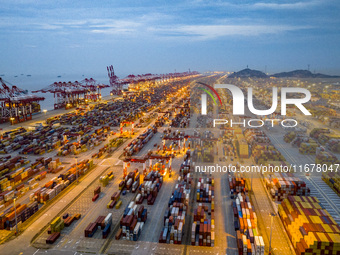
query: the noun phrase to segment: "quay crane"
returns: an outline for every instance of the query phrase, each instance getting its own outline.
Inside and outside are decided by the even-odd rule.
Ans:
[[[38,92],[45,93],[54,93],[54,109],[59,109],[63,108],[67,109],[78,106],[80,104],[86,104],[90,101],[96,101],[101,99],[101,89],[109,86],[102,84],[98,84],[93,78],[87,79],[87,78],[80,82],[76,81],[74,82],[68,81],[70,82],[56,82],[42,89],[36,91],[32,91],[33,94]]]
[[[2,88],[0,86],[0,124],[11,120],[11,124],[14,124],[32,119],[32,114],[36,112],[40,112],[40,106],[39,102],[44,100],[46,98],[39,96],[30,94],[26,91],[17,87],[6,82],[0,77],[0,84]]]

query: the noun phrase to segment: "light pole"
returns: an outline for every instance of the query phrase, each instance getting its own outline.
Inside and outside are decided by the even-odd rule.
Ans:
[[[16,199],[15,197],[13,201],[14,203],[15,217],[16,232],[17,235],[18,233],[17,218],[16,207],[16,202],[15,204]]]
[[[272,235],[272,231],[273,217],[277,216],[276,215],[275,213],[270,213],[270,215],[269,215],[271,219],[270,235],[269,248],[269,254],[271,254],[271,245]]]
[[[12,117],[10,118],[11,124],[12,125],[13,125],[13,121],[16,119]]]
[[[76,163],[76,182],[79,183],[78,176],[77,163],[77,157],[75,157]]]
[[[47,110],[43,110],[43,111],[45,114],[46,117]]]
[[[251,193],[253,193],[253,170],[251,173]]]

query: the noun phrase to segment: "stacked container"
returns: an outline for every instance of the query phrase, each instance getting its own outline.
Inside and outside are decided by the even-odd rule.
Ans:
[[[332,172],[328,171],[329,172],[323,172],[322,175],[322,179],[337,193],[340,197],[340,177],[339,173]]]
[[[144,206],[141,205],[137,212],[137,205],[133,202],[132,202],[125,208],[123,216],[120,222],[120,231],[119,229],[116,235],[116,239],[120,239],[122,237],[123,240],[126,240],[137,241],[140,235],[144,225],[147,219],[147,209],[144,209]]]
[[[214,196],[214,179],[212,178],[199,178],[198,184],[197,185],[197,189],[196,198],[197,202],[207,202],[211,203]]]
[[[172,193],[168,203],[168,207],[165,211],[163,220],[164,226],[160,234],[159,238],[159,242],[162,243],[181,244],[183,235],[183,229],[185,225],[185,219],[189,202],[190,193],[191,191],[191,187],[190,174],[187,174],[180,184],[176,184],[175,189]]]
[[[277,201],[281,201],[289,196],[289,195],[306,196],[310,195],[310,190],[306,185],[306,183],[299,178],[294,176],[292,173],[275,173],[270,175],[270,176],[265,178],[265,185],[268,190],[270,193],[273,200]]]
[[[278,208],[280,217],[297,254],[340,254],[340,227],[325,209],[324,210],[316,197],[306,197],[290,196],[284,200]]]

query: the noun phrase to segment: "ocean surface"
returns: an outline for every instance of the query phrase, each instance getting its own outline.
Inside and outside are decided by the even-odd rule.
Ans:
[[[77,81],[81,82],[86,78],[92,78],[99,83],[109,85],[109,79],[107,74],[103,74],[95,76],[95,75],[90,76],[82,75],[61,75],[61,77],[57,77],[57,75],[35,75],[27,76],[26,74],[20,75],[13,76],[15,75],[4,75],[0,77],[5,81],[5,83],[9,85],[14,85],[24,90],[28,90],[28,94],[32,94],[31,91],[39,90],[47,87],[55,82],[67,82],[71,81],[72,82]],[[41,110],[54,110],[54,93],[33,93],[40,96],[45,97],[45,100],[40,102]],[[111,87],[100,90],[102,95],[103,96],[109,96],[111,89]],[[120,78],[126,77],[125,75]]]

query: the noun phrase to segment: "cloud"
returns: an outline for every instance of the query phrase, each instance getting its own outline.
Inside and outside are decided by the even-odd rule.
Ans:
[[[107,29],[97,29],[91,30],[92,33],[101,34],[107,34],[114,35],[125,34],[134,33],[135,31],[135,29],[127,28],[111,28]]]
[[[282,3],[282,1],[271,2],[261,1],[252,1],[252,3],[242,3],[238,2],[236,3],[219,1],[219,0],[214,1],[210,0],[206,1],[202,0],[190,0],[190,4],[197,7],[203,7],[207,8],[212,7],[228,8],[244,10],[245,9],[250,10],[248,9],[255,10],[299,10],[308,8],[313,7],[324,4],[332,0],[318,0],[296,1],[298,2],[291,1],[288,3]]]
[[[146,26],[143,23],[132,20],[124,20],[104,19],[98,19],[94,20],[90,20],[89,23],[88,28],[90,28],[92,33],[99,34],[118,35],[127,34],[131,34],[136,33],[138,28],[142,26]]]
[[[132,20],[121,20],[109,19],[105,19],[99,20],[101,19],[98,19],[94,20],[90,20],[89,23],[90,23],[89,26],[91,28],[122,28],[133,27],[137,27],[143,25],[139,22],[134,21]]]
[[[291,3],[270,3],[262,2],[256,3],[249,5],[249,7],[257,9],[304,9],[310,7],[316,6],[322,3],[322,1],[314,0],[316,1],[302,1]],[[324,0],[323,3],[325,2]]]
[[[37,25],[40,29],[47,30],[54,30],[61,29],[64,27],[60,25],[51,24],[43,23],[36,23],[38,24],[34,24]]]
[[[246,3],[226,2],[209,0],[209,1],[184,2],[170,7],[167,14],[156,6],[142,12],[134,13],[127,9],[119,9],[118,13],[112,13],[108,14],[104,9],[96,8],[90,11],[88,17],[84,17],[85,9],[75,11],[80,15],[67,15],[63,12],[53,10],[52,14],[49,10],[44,10],[38,15],[7,16],[0,19],[0,27],[5,28],[10,33],[26,31],[38,33],[44,33],[49,31],[54,34],[71,34],[75,35],[98,34],[103,34],[115,36],[123,35],[133,37],[137,36],[154,39],[174,37],[187,37],[194,38],[198,40],[209,40],[222,37],[231,36],[254,36],[280,33],[308,28],[289,24],[297,24],[298,22],[291,23],[299,17],[291,19],[281,19],[282,23],[278,24],[278,20],[271,17],[269,10],[263,12],[263,16],[253,18],[242,13],[238,15],[229,11],[227,16],[222,10],[229,8],[250,9],[283,9],[304,8],[308,6],[319,4],[321,0],[301,1],[290,3],[271,3],[266,0],[253,1]],[[202,17],[189,10],[193,5],[202,9],[207,10],[207,15]],[[209,6],[214,7],[220,11],[213,11],[214,9],[205,8]],[[64,13],[60,16],[56,16],[54,13]],[[311,26],[319,26],[319,24],[311,23]],[[177,12],[173,12],[174,9],[180,10]],[[299,22],[300,25],[308,22]]]
[[[0,19],[0,27],[8,29],[13,32],[19,32],[26,31],[37,32],[44,31],[42,32],[51,31],[61,33],[74,32],[81,33],[85,32],[113,34],[123,34],[135,32],[137,28],[143,26],[147,26],[147,22],[143,21],[138,22],[132,19],[131,20],[125,19],[100,19],[102,18],[83,20],[85,19],[65,19],[61,21],[50,18],[45,19],[20,17],[16,18],[10,17],[7,17]]]
[[[220,37],[231,36],[257,36],[265,34],[276,34],[284,32],[310,28],[308,27],[296,26],[278,25],[183,25],[178,27],[166,28],[155,28],[149,29],[158,34],[165,36],[187,36],[196,37],[197,39],[204,40],[215,39]]]

